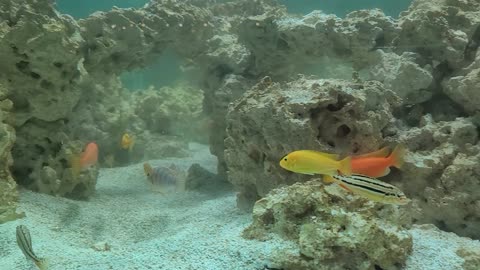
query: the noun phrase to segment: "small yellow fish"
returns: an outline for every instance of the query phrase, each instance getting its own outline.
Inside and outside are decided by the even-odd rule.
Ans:
[[[349,176],[342,175],[324,176],[324,182],[334,182],[344,189],[358,195],[373,201],[386,204],[405,205],[410,201],[400,189],[392,185],[374,178],[363,175],[353,174]]]
[[[131,151],[134,145],[134,138],[127,133],[124,133],[121,139],[121,143],[120,144],[122,149],[129,149],[127,150]]]
[[[325,153],[311,150],[300,150],[289,153],[280,160],[280,166],[287,170],[298,173],[311,175],[316,174],[333,175],[337,175],[339,171],[343,175],[351,175],[351,157],[346,157],[345,159],[338,161],[338,155]]]

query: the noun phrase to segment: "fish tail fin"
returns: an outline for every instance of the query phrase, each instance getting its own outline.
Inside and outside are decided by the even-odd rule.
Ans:
[[[131,152],[135,143],[134,139],[130,144],[128,148],[128,151]]]
[[[153,173],[153,169],[151,165],[148,163],[144,163],[143,166],[145,175],[146,175],[149,180],[153,183],[152,178]]]
[[[176,183],[176,187],[177,191],[182,192],[184,192],[186,189],[186,176],[182,176],[178,177],[178,179]]]
[[[391,164],[397,168],[401,168],[404,162],[405,147],[402,145],[397,145],[389,157],[390,158],[392,162]]]
[[[80,173],[82,165],[81,164],[81,160],[79,155],[71,155],[69,159],[70,167],[71,167],[72,175],[73,179],[77,179]]]
[[[45,258],[41,258],[37,261],[35,261],[35,265],[41,270],[47,270],[49,268],[49,264],[47,259]]]
[[[335,178],[334,180],[333,176],[328,175],[324,175],[323,178],[322,177],[324,183],[330,183],[335,182]]]
[[[340,166],[339,170],[341,174],[346,175],[350,175],[352,174],[351,167],[351,157],[349,156],[345,158],[342,160],[338,162],[340,162]]]

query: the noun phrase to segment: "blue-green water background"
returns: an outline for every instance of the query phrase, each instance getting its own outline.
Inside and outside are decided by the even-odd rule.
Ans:
[[[382,0],[279,0],[279,2],[287,6],[289,13],[306,14],[314,10],[321,10],[327,13],[332,13],[342,17],[354,10],[378,8],[384,11],[385,14],[396,18],[400,12],[407,9],[412,0],[392,0],[388,1]],[[167,85],[171,85],[182,79],[182,72],[180,69],[181,61],[171,52],[165,52],[153,65],[143,70],[132,71],[124,74],[122,77],[123,84],[128,88],[133,90],[147,88],[150,84],[159,87]],[[121,8],[134,7],[141,7],[148,3],[148,0],[57,0],[57,8],[60,12],[68,14],[78,19],[86,17],[96,11],[109,11],[114,5]]]

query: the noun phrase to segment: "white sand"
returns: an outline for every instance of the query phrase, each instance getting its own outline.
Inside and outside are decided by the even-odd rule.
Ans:
[[[420,269],[425,270],[458,270],[463,269],[462,266],[464,260],[456,254],[457,250],[463,247],[470,249],[480,249],[480,241],[476,241],[469,238],[460,237],[453,233],[449,233],[441,231],[432,225],[419,225],[410,230],[413,237],[414,243],[412,255],[407,259],[407,270],[416,270]]]
[[[209,270],[234,269],[248,270],[263,269],[263,265],[270,265],[268,258],[277,248],[294,248],[287,243],[279,239],[263,242],[242,239],[240,235],[242,231],[251,221],[250,215],[238,211],[235,206],[235,195],[231,192],[219,192],[215,194],[207,194],[199,192],[188,192],[166,196],[152,192],[143,174],[142,163],[127,167],[102,170],[98,181],[96,194],[88,201],[77,201],[35,193],[25,190],[21,192],[20,209],[26,212],[27,218],[0,225],[0,270],[35,269],[25,258],[15,242],[15,227],[20,224],[27,225],[31,232],[34,249],[39,257],[48,257],[52,270],[87,269],[91,270],[164,269],[172,270],[193,269]],[[451,234],[429,229],[414,228],[412,232],[415,241],[414,252],[408,261],[406,269],[415,270],[441,269],[446,270],[461,269],[462,260],[454,253],[460,245],[480,245],[478,241],[474,241]],[[210,171],[215,171],[215,158],[208,154],[208,148],[192,144],[193,157],[189,159],[175,159],[151,162],[155,165],[167,165],[172,162],[185,169],[193,163],[199,163]],[[112,247],[110,251],[97,251],[92,248],[94,244],[103,241]]]
[[[281,241],[269,242],[252,241],[241,238],[240,233],[251,221],[250,215],[238,211],[235,206],[235,197],[233,192],[212,194],[204,194],[197,192],[188,192],[166,196],[152,192],[144,176],[142,163],[127,167],[102,170],[99,177],[96,194],[88,201],[77,201],[35,193],[25,190],[21,192],[20,210],[26,211],[27,218],[0,225],[0,270],[27,269],[35,269],[25,258],[15,242],[15,227],[20,224],[24,224],[30,229],[34,250],[39,257],[48,257],[52,270],[87,269],[91,270],[120,269],[260,269],[268,263],[267,259],[274,249],[281,246]],[[194,157],[189,159],[173,159],[166,161],[152,161],[153,165],[174,163],[185,169],[193,162],[199,163],[204,167],[214,171],[216,165],[215,158],[208,153],[208,148],[193,145]],[[111,251],[97,251],[92,248],[93,244],[106,241],[111,247]]]

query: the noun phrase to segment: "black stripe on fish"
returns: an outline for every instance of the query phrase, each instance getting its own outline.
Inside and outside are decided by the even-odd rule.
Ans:
[[[30,233],[27,227],[23,225],[20,225],[16,227],[16,237],[17,243],[20,248],[25,256],[29,259],[34,261],[35,262],[41,262],[41,259],[36,256],[33,251]]]
[[[378,185],[376,186],[382,187],[388,189],[394,190],[396,188],[391,185],[387,183],[382,183],[377,179],[362,175],[351,175],[350,177],[356,180],[369,184]]]
[[[376,184],[369,181],[362,180],[356,179],[356,175],[346,176],[335,175],[334,178],[349,185],[364,189],[375,193],[385,195],[383,196],[403,197],[401,196],[403,195],[390,192],[388,192],[365,185],[354,183],[348,180],[350,180],[350,179],[354,180],[358,180],[367,184]],[[393,191],[395,189],[390,186],[386,187],[392,190]],[[379,186],[384,187],[383,185],[379,185]]]

